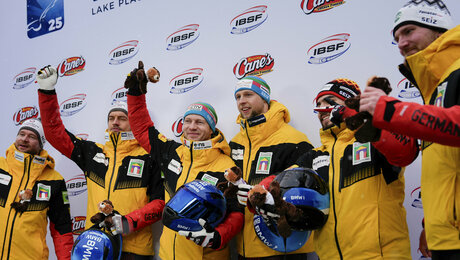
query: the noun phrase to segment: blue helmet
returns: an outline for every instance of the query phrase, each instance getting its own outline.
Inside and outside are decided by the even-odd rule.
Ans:
[[[201,218],[214,228],[222,221],[226,213],[226,201],[222,192],[213,185],[207,182],[199,180],[195,180],[185,184],[177,190],[175,194],[167,203],[164,208],[162,221],[164,225],[173,230],[178,231],[182,230],[191,231],[200,231],[202,228],[198,221]]]
[[[94,260],[120,259],[122,250],[122,239],[121,235],[114,236],[108,233],[96,228],[90,228],[79,235],[75,241],[72,249],[71,258],[73,260],[89,259]]]
[[[326,183],[321,176],[312,169],[304,168],[290,168],[277,175],[274,180],[280,184],[281,192],[283,199],[301,209],[304,213],[304,219],[295,223],[288,221],[289,225],[295,230],[312,230],[320,228],[326,223],[329,214],[330,200],[328,188]]]

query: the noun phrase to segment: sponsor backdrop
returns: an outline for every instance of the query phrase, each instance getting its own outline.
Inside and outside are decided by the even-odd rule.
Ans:
[[[314,97],[323,84],[335,78],[344,77],[356,80],[362,89],[371,75],[387,76],[393,87],[392,95],[407,101],[421,102],[418,91],[399,74],[396,67],[402,60],[396,45],[392,42],[391,27],[395,13],[406,1],[299,0],[283,1],[250,1],[240,0],[215,2],[210,0],[193,1],[101,0],[69,1],[59,0],[29,0],[25,1],[9,1],[3,7],[0,15],[2,40],[1,45],[1,109],[2,135],[0,148],[4,150],[13,142],[19,126],[26,118],[40,117],[37,99],[36,71],[48,64],[57,67],[59,78],[56,86],[60,105],[60,112],[67,129],[85,139],[103,142],[108,110],[114,101],[127,99],[123,83],[128,72],[142,59],[146,67],[155,66],[161,73],[160,83],[149,83],[147,98],[150,113],[158,129],[168,137],[178,140],[182,130],[182,115],[186,106],[196,101],[210,102],[215,108],[219,119],[217,126],[229,140],[240,130],[236,122],[237,110],[234,98],[234,87],[238,79],[248,75],[261,75],[271,87],[271,97],[287,106],[291,114],[291,124],[307,134],[314,146],[320,146],[318,131],[320,124],[312,110]],[[85,222],[86,182],[84,176],[77,166],[46,143],[46,148],[56,160],[56,168],[66,179],[70,197],[74,234],[81,232]],[[421,228],[422,213],[420,197],[420,159],[406,169],[406,199],[405,203],[410,231],[413,259],[419,259],[418,238]],[[460,3],[453,0],[445,0],[452,14],[460,14]],[[454,17],[454,22],[459,23],[459,17]],[[53,244],[48,243],[53,253]]]

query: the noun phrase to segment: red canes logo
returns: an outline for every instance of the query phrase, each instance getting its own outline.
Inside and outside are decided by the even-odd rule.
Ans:
[[[38,118],[39,114],[39,111],[37,107],[33,106],[28,106],[30,107],[24,107],[19,109],[13,116],[13,120],[16,126],[19,125],[21,125],[25,120],[33,118]]]
[[[181,73],[177,76],[172,79],[169,84],[171,88],[170,91],[171,94],[181,94],[189,91],[200,85],[204,78],[202,74],[203,74],[203,69],[201,68],[192,68]]]
[[[262,55],[256,55],[244,58],[239,61],[234,67],[233,71],[237,79],[241,79],[249,75],[261,75],[266,73],[271,72],[274,65],[274,60],[269,53]]]
[[[181,136],[183,132],[182,133],[183,121],[183,117],[181,116],[174,122],[172,126],[172,130],[173,134],[177,137],[179,137]]]
[[[308,15],[308,14],[321,12],[329,10],[340,5],[344,4],[346,2],[343,0],[302,0],[300,6],[304,13]]]
[[[61,116],[65,116],[65,117],[74,115],[75,114],[82,110],[86,105],[86,94],[77,94],[70,97],[66,100],[61,103],[60,106],[60,110]]]
[[[248,9],[231,20],[230,24],[231,26],[231,34],[243,34],[248,32],[256,28],[266,21],[265,20],[269,17],[266,12],[267,6],[263,5],[259,5],[261,6],[256,6]]]
[[[84,58],[81,56],[79,57],[71,57],[64,60],[60,63],[57,67],[58,74],[62,77],[63,76],[70,76],[82,71],[84,68],[86,63]]]
[[[31,68],[27,68],[18,74],[13,78],[13,85],[14,83],[13,89],[21,89],[26,87],[33,82],[34,82],[35,78],[35,74],[36,68],[34,67],[29,67]]]
[[[184,48],[194,42],[199,36],[199,25],[197,24],[189,24],[191,25],[187,25],[180,28],[175,32],[168,36],[166,40],[167,44],[167,50],[178,50]]]
[[[350,35],[351,34],[345,33],[338,34],[332,35],[323,39],[318,43],[309,48],[307,52],[308,59],[308,63],[313,64],[322,64],[333,60],[337,58],[343,54],[349,49],[351,45],[349,41]]]
[[[140,43],[136,40],[132,40],[123,43],[118,46],[109,53],[110,61],[109,59],[109,64],[114,65],[118,65],[123,63],[129,60],[135,56],[138,52],[139,50],[138,43]]]
[[[75,235],[79,235],[84,231],[85,227],[86,217],[84,216],[75,216],[73,217],[72,218],[72,234]]]

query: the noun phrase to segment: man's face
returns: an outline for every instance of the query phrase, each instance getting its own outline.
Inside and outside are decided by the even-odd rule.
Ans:
[[[113,111],[109,114],[108,119],[108,130],[113,132],[130,131],[131,131],[131,129],[129,123],[128,117],[124,112],[118,111]]]
[[[328,98],[340,105],[345,105],[345,101],[333,95],[324,95],[319,98],[318,99],[316,103],[316,107],[332,107],[332,105],[328,103],[324,98]],[[330,121],[330,112],[318,112],[318,119],[319,119],[323,129],[327,129],[335,125]]]
[[[18,134],[15,141],[15,146],[20,152],[32,154],[39,154],[40,150],[40,143],[39,138],[33,131],[25,129],[21,129]]]
[[[262,114],[268,111],[268,104],[257,94],[251,90],[241,90],[236,93],[235,97],[237,103],[237,107],[241,115],[244,119],[248,119]]]
[[[189,140],[196,141],[203,141],[211,139],[212,131],[212,130],[207,122],[202,116],[194,114],[188,114],[184,119],[183,126],[183,133],[185,138]]]
[[[398,44],[398,47],[402,56],[406,57],[414,54],[424,49],[440,36],[442,33],[423,27],[413,24],[406,24],[397,29],[395,33],[395,40]]]

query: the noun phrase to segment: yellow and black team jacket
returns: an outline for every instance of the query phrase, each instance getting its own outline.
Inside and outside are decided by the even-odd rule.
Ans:
[[[65,129],[59,114],[58,104],[55,90],[47,92],[39,89],[39,103],[45,135],[50,144],[67,157],[74,161],[82,170],[86,176],[88,193],[86,229],[93,226],[89,219],[98,212],[98,204],[105,199],[112,201],[115,209],[122,215],[129,215],[134,222],[135,232],[123,237],[123,251],[141,255],[154,255],[153,247],[152,228],[148,225],[158,220],[161,216],[164,204],[164,195],[161,176],[157,165],[148,153],[138,143],[131,132],[114,133],[106,131],[106,141],[104,145],[78,138]]]
[[[404,196],[404,178],[402,169],[388,163],[387,159],[370,143],[358,143],[354,137],[354,133],[342,123],[340,128],[336,126],[320,132],[322,146],[306,153],[299,158],[296,165],[314,169],[328,183],[330,195],[330,210],[326,224],[320,229],[314,231],[315,250],[321,259],[350,259],[354,260],[367,259],[392,259],[397,260],[404,259],[411,260],[408,228],[406,222],[406,213],[403,206]],[[404,148],[402,144],[400,149],[413,149],[410,147]],[[391,145],[386,140],[383,144]]]
[[[189,141],[182,136],[181,143],[168,139],[155,128],[147,109],[145,101],[145,95],[133,95],[128,91],[128,107],[130,124],[133,132],[141,145],[153,156],[160,166],[165,182],[165,201],[167,202],[183,184],[190,182],[196,179],[204,180],[215,185],[226,181],[224,175],[225,170],[235,165],[230,156],[230,148],[223,134],[217,129],[210,140],[202,141]],[[227,210],[226,217],[216,228],[221,237],[221,247],[217,250],[199,246],[168,228],[164,228],[160,241],[160,258],[165,260],[198,259],[221,260],[230,259],[228,242],[240,231],[243,224],[243,214],[237,208],[237,200],[227,199]]]
[[[73,237],[71,231],[71,219],[66,187],[64,178],[54,169],[54,160],[44,149],[37,156],[18,151],[13,144],[6,150],[6,158],[0,157],[0,260],[48,259],[49,251],[46,242],[47,226],[49,217],[51,234],[54,243],[56,255],[61,259],[70,259],[70,253],[73,242]],[[28,189],[32,190],[33,195],[24,212],[20,213],[11,207],[12,202],[20,202],[19,192]]]
[[[414,137],[422,140],[422,174],[421,181],[422,199],[425,217],[425,226],[428,248],[432,250],[460,250],[460,244],[460,25],[443,34],[423,50],[406,58],[406,65],[400,65],[400,71],[419,89],[425,105],[400,101],[390,97],[384,97],[380,98],[375,110],[373,124],[377,127]]]
[[[234,137],[230,143],[232,158],[235,162],[242,170],[244,179],[248,184],[255,185],[268,176],[279,173],[295,163],[298,157],[312,148],[306,135],[297,130],[288,124],[290,120],[290,116],[286,107],[277,101],[270,101],[270,108],[265,114],[246,120],[238,116],[237,123],[240,124],[240,132]],[[283,254],[266,246],[257,236],[254,230],[253,221],[253,214],[246,207],[245,212],[245,220],[243,232],[237,235],[237,241],[238,253],[245,257],[263,257]],[[311,239],[306,245],[290,254],[296,254],[309,252],[313,251]]]

